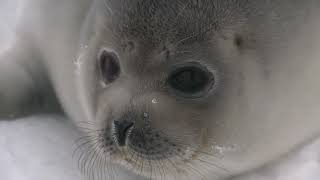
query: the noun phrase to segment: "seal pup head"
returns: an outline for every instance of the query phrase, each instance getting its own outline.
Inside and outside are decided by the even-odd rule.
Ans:
[[[289,43],[290,32],[286,35],[280,27],[281,21],[269,21],[268,4],[261,3],[261,7],[245,2],[204,0],[200,1],[140,0],[96,0],[86,22],[83,42],[78,61],[79,90],[87,116],[84,125],[88,131],[92,149],[88,154],[100,161],[84,161],[90,164],[105,164],[110,161],[117,163],[141,175],[154,179],[196,179],[217,177],[221,178],[252,169],[276,158],[319,131],[319,123],[312,118],[303,124],[309,130],[300,130],[301,123],[291,114],[292,110],[286,108],[290,98],[294,96],[301,100],[306,100],[293,90],[285,96],[278,87],[292,87],[292,80],[296,80],[297,75],[285,70],[285,66],[299,67],[295,61],[279,60],[290,58],[281,52],[290,49],[281,45]],[[258,9],[264,14],[257,17],[253,12]],[[259,20],[264,20],[261,26]]]

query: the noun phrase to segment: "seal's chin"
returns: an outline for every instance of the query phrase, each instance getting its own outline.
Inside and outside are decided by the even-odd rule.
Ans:
[[[80,168],[85,174],[96,176],[101,175],[106,176],[106,180],[111,176],[117,176],[117,170],[110,168],[115,164],[138,175],[152,179],[164,179],[168,180],[175,179],[207,179],[209,172],[215,172],[217,176],[225,177],[226,172],[222,165],[217,163],[217,157],[213,154],[194,141],[188,141],[188,138],[179,138],[169,133],[161,133],[153,129],[143,129],[133,128],[131,132],[127,134],[126,139],[124,144],[119,143],[117,138],[113,135],[111,128],[108,128],[87,132],[85,136],[79,140],[80,144],[76,151],[77,155]]]
[[[166,179],[170,179],[175,176],[178,176],[178,174],[188,174],[188,168],[193,167],[189,165],[192,164],[192,158],[198,155],[194,152],[189,151],[187,156],[183,149],[178,151],[182,151],[181,152],[159,151],[151,153],[146,150],[144,151],[129,143],[128,142],[127,146],[119,148],[117,152],[112,155],[111,159],[114,159],[116,163],[129,170],[141,176],[148,177],[151,179],[156,179],[160,177]]]
[[[170,131],[161,131],[155,128],[150,128],[146,127],[140,128],[136,126],[133,128],[127,123],[129,129],[123,128],[124,136],[117,135],[112,126],[107,127],[103,129],[90,131],[86,133],[85,138],[80,140],[80,147],[87,146],[79,157],[80,169],[86,173],[93,171],[97,172],[92,174],[106,174],[107,177],[114,170],[110,169],[110,164],[118,165],[138,175],[152,179],[205,179],[210,172],[218,172],[217,176],[227,173],[220,163],[218,165],[218,160],[216,155],[201,143],[195,139],[191,139],[188,135]],[[122,140],[118,138],[124,138]]]
[[[150,154],[139,151],[141,150],[136,150],[129,145],[116,152],[111,158],[114,159],[116,156],[116,163],[140,176],[146,177],[149,179],[156,179],[154,180],[163,179],[169,180],[180,179],[208,179],[212,178],[212,172],[215,172],[214,177],[220,178],[228,176],[229,171],[228,171],[218,164],[216,164],[215,159],[211,156],[207,154],[207,156],[198,151],[186,148],[175,152],[171,151],[167,151],[159,152],[156,154]]]
[[[101,154],[102,158],[117,164],[140,175],[150,177],[157,174],[155,177],[161,177],[160,172],[156,172],[160,170],[169,172],[165,174],[176,174],[184,169],[182,165],[193,160],[191,159],[196,156],[196,151],[190,147],[188,147],[177,140],[173,140],[164,134],[150,129],[140,129],[131,127],[125,130],[125,135],[119,133],[116,127],[112,127],[108,130],[105,130],[100,136],[101,141],[99,143],[98,147],[103,154]],[[172,168],[174,168],[175,172],[170,172]]]
[[[112,161],[137,174],[152,179],[159,179],[160,177],[163,179],[177,179],[174,177],[186,177],[183,179],[187,179],[191,176],[190,173],[197,176],[192,179],[200,179],[197,177],[205,177],[212,164],[207,160],[211,158],[208,153],[205,153],[197,147],[188,146],[161,135],[155,135],[158,133],[149,133],[149,136],[158,138],[153,139],[144,134],[143,141],[139,138],[143,135],[133,130],[124,146],[115,143],[115,150],[111,157]],[[207,159],[204,155],[208,155]],[[204,169],[205,166],[208,169]],[[223,169],[217,169],[221,171]]]

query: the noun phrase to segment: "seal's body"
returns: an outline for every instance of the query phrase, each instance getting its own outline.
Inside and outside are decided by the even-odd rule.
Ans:
[[[110,161],[120,164],[139,174],[153,179],[210,178],[221,179],[254,169],[276,159],[313,138],[320,132],[319,109],[319,98],[320,86],[318,80],[320,63],[318,50],[320,45],[318,16],[320,11],[320,2],[316,0],[299,1],[285,0],[266,1],[210,0],[183,0],[179,1],[159,0],[150,1],[136,0],[97,0],[93,1],[81,0],[60,1],[34,0],[24,4],[20,14],[20,21],[17,31],[17,42],[1,57],[0,96],[2,100],[0,114],[4,116],[29,114],[43,110],[57,109],[57,104],[61,104],[62,108],[74,122],[92,130],[88,135],[92,150],[87,155],[96,157],[97,161],[84,161],[86,167],[100,167]]]

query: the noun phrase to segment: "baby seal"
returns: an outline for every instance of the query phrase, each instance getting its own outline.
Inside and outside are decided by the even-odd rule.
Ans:
[[[319,69],[320,27],[318,19],[320,11],[320,0],[297,1],[287,0],[176,0],[71,0],[67,1],[33,0],[24,2],[20,12],[20,20],[17,29],[17,40],[9,50],[1,56],[0,75],[0,116],[5,117],[19,117],[45,111],[59,110],[59,105],[75,124],[81,126],[86,134],[90,148],[87,152],[90,160],[81,161],[84,170],[101,168],[101,174],[109,171],[107,164],[112,162],[149,179],[223,179],[252,170],[272,161],[314,138],[320,133],[320,96]],[[93,177],[103,177],[95,173]]]

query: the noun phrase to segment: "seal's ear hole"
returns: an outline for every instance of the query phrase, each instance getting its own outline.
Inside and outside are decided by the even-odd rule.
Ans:
[[[116,53],[114,52],[109,50],[103,49],[99,54],[98,59],[99,63],[99,67],[101,72],[102,77],[105,83],[110,83],[114,81],[118,78],[120,74],[120,70],[119,59]]]

